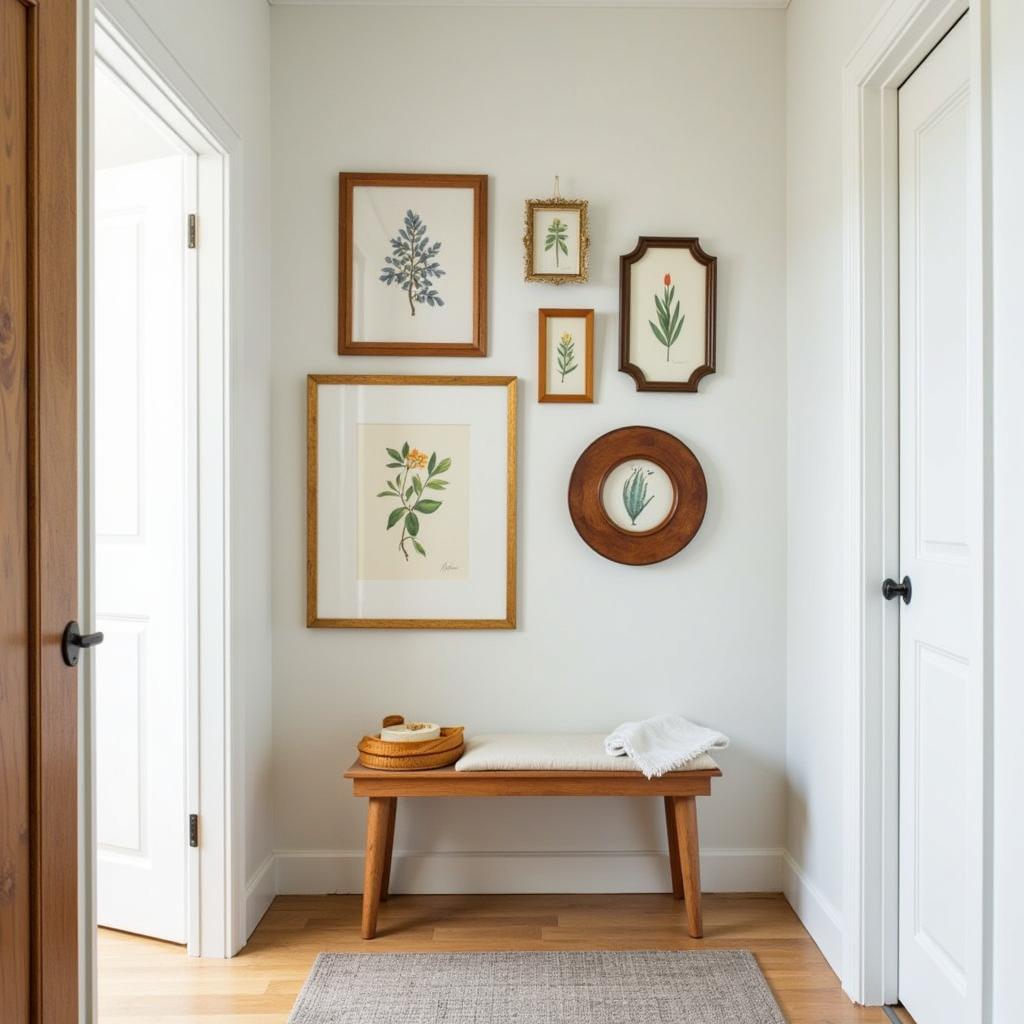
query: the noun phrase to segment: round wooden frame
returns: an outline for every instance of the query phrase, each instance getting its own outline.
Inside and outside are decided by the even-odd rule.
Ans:
[[[674,556],[692,540],[702,524],[707,504],[707,484],[701,465],[691,450],[680,440],[667,432],[645,426],[629,426],[604,434],[587,447],[576,462],[569,482],[568,503],[572,521],[583,540],[600,555],[622,564],[637,565],[654,564]],[[604,508],[602,493],[608,474],[622,463],[633,459],[642,459],[655,463],[670,477],[674,488],[674,506],[668,517],[654,529],[641,532],[628,531],[613,523]]]

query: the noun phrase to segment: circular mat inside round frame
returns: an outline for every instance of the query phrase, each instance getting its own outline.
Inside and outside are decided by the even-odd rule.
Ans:
[[[568,501],[571,518],[582,539],[600,555],[623,564],[640,565],[657,563],[674,556],[692,540],[703,522],[707,504],[707,483],[697,456],[680,440],[665,431],[643,426],[629,426],[612,431],[596,439],[578,458],[569,482]]]

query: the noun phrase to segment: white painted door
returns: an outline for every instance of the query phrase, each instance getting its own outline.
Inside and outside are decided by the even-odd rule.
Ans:
[[[912,599],[900,612],[900,812],[899,995],[918,1024],[965,1024],[974,1020],[975,950],[979,947],[981,816],[977,788],[981,754],[976,712],[980,681],[975,635],[980,608],[976,599],[980,557],[975,538],[982,494],[972,482],[976,368],[971,366],[968,312],[969,82],[969,26],[965,16],[899,90],[900,314],[900,571],[912,580]]]
[[[96,664],[96,763],[97,915],[99,924],[180,943],[186,942],[186,874],[187,828],[185,743],[187,679],[191,670],[188,553],[190,543],[187,411],[189,407],[189,308],[194,299],[186,284],[193,261],[186,248],[185,199],[195,162],[180,154],[96,170],[95,547],[97,627],[106,634]]]

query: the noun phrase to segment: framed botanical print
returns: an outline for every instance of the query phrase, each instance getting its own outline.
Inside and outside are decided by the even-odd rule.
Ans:
[[[312,627],[415,628],[514,628],[516,619],[516,377],[349,375],[308,376],[307,469],[307,625]]]
[[[589,252],[588,204],[586,200],[574,200],[555,197],[550,199],[532,199],[526,201],[525,214],[524,256],[525,280],[529,282],[543,282],[555,284],[586,282],[588,278]]]
[[[593,403],[594,359],[594,311],[590,309],[539,309],[538,314],[538,350],[539,356],[538,379],[538,401],[544,403]]]
[[[697,238],[669,238],[644,236],[630,253],[620,257],[620,370],[633,377],[638,391],[665,391],[696,392],[701,379],[715,370],[716,258],[703,251]]]
[[[339,354],[484,356],[487,348],[487,175],[344,173],[340,174],[339,231]]]
[[[643,426],[629,426],[606,433],[589,445],[578,459],[570,477],[568,500],[570,515],[579,534],[589,546],[604,557],[623,564],[636,565],[654,564],[672,557],[689,544],[700,529],[707,508],[707,486],[704,472],[696,456],[681,440],[659,429]]]

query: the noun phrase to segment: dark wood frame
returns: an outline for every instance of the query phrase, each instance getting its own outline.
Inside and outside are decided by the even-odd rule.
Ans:
[[[373,939],[376,935],[379,904],[388,900],[398,798],[444,797],[591,796],[663,797],[669,850],[672,896],[677,900],[685,899],[688,933],[695,939],[703,936],[696,796],[711,795],[711,780],[723,774],[718,768],[670,773],[648,780],[638,771],[503,771],[459,772],[451,767],[424,771],[386,771],[362,767],[357,760],[344,775],[353,782],[353,795],[368,798],[368,810],[361,931],[363,939]]]
[[[487,352],[487,249],[488,227],[488,175],[343,172],[339,176],[339,232],[338,349],[340,355],[427,356],[485,356]],[[473,338],[468,341],[448,343],[399,341],[385,342],[366,342],[352,340],[352,261],[353,191],[358,187],[470,188],[474,194]]]
[[[627,373],[634,379],[637,391],[674,392],[696,392],[701,379],[716,371],[716,293],[717,259],[703,251],[697,237],[673,237],[641,236],[635,248],[627,254],[620,256],[620,371]],[[648,381],[641,368],[632,362],[630,356],[630,332],[631,276],[632,264],[640,260],[649,250],[659,248],[688,249],[694,260],[706,268],[705,348],[704,363],[694,369],[687,381]]]
[[[528,199],[525,204],[524,245],[524,280],[528,282],[553,284],[558,285],[569,283],[585,283],[589,276],[589,205],[587,200],[571,199],[553,197],[548,199]],[[557,210],[559,209],[573,210],[579,213],[580,221],[580,229],[578,242],[580,254],[579,269],[576,274],[542,273],[534,270],[534,215],[537,210]]]
[[[517,377],[511,376],[349,375],[307,375],[307,488],[306,511],[307,543],[307,626],[313,628],[454,629],[514,629],[516,625],[517,565],[517,461]],[[414,386],[496,386],[506,388],[507,445],[506,464],[506,612],[504,619],[427,619],[321,618],[317,608],[318,540],[317,504],[318,490],[318,388],[320,384]]]
[[[575,527],[585,542],[600,555],[621,564],[638,565],[654,564],[673,556],[690,543],[702,524],[707,504],[707,488],[705,476],[697,458],[683,442],[667,432],[644,426],[630,426],[609,432],[595,440],[581,455],[573,469],[568,490],[569,511]],[[642,459],[657,463],[672,480],[675,493],[673,509],[662,523],[647,532],[624,531],[610,519],[604,508],[602,497],[604,483],[612,469],[632,459]]]
[[[594,309],[565,309],[543,308],[538,310],[538,402],[543,403],[555,403],[584,404],[593,402],[594,378]],[[583,394],[556,394],[547,392],[547,359],[548,355],[547,328],[548,320],[556,317],[582,319],[585,323],[585,389]]]

